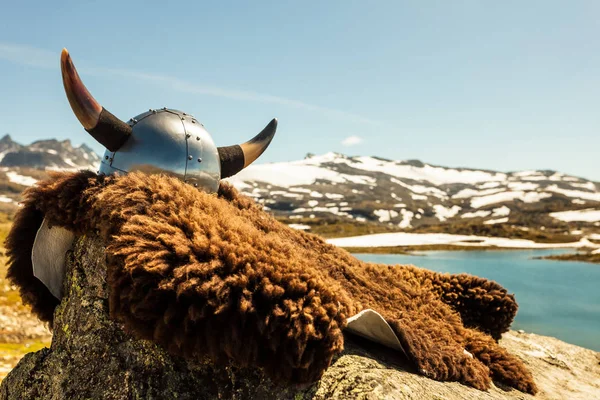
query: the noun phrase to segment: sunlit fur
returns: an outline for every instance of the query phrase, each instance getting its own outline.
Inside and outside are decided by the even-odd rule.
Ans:
[[[232,362],[237,365],[259,367],[275,381],[300,383],[316,381],[330,364],[333,356],[343,350],[343,330],[347,318],[366,308],[374,309],[383,315],[395,331],[418,372],[436,380],[457,381],[481,389],[488,389],[491,378],[530,394],[536,391],[532,377],[521,361],[501,348],[495,340],[508,329],[517,309],[513,296],[495,282],[468,275],[441,274],[410,266],[392,266],[362,262],[343,250],[328,244],[317,236],[292,229],[278,222],[250,199],[223,183],[218,194],[206,194],[174,178],[136,173],[117,178],[101,178],[89,173],[59,173],[27,190],[23,207],[6,244],[10,258],[9,277],[20,288],[23,298],[40,318],[51,322],[51,312],[57,303],[47,302],[47,295],[33,276],[25,255],[30,256],[32,240],[16,239],[20,232],[33,233],[37,228],[18,225],[40,223],[40,211],[51,223],[69,228],[77,234],[98,233],[107,245],[106,256],[110,292],[109,305],[112,317],[123,322],[127,330],[138,337],[153,340],[174,354],[192,358],[208,356],[215,362]],[[38,212],[36,219],[27,216]]]

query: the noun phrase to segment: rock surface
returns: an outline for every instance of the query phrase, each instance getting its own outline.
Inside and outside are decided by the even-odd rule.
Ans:
[[[6,272],[6,258],[1,255],[4,251],[0,247],[0,382],[10,372],[22,357],[26,353],[40,349],[50,344],[52,336],[46,325],[33,316],[28,307],[22,304],[17,288],[4,279]]]
[[[513,353],[521,357],[533,372],[541,392],[535,397],[494,386],[486,393],[454,382],[437,382],[416,374],[410,366],[396,352],[355,337],[346,336],[346,349],[334,362],[319,382],[309,387],[277,387],[254,370],[242,370],[229,366],[215,366],[206,361],[191,362],[171,356],[151,342],[134,339],[108,318],[107,291],[105,282],[104,247],[94,236],[79,239],[68,259],[65,297],[55,313],[55,327],[51,347],[27,354],[0,385],[0,400],[17,399],[192,399],[354,399],[528,399],[600,399],[600,360],[598,353],[543,336],[514,332],[506,333],[501,343]]]

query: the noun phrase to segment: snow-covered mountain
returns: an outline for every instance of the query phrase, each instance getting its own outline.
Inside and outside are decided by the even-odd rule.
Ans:
[[[544,240],[559,240],[556,234],[580,235],[583,231],[586,235],[593,234],[600,241],[600,183],[552,171],[535,171],[505,172],[436,166],[415,160],[395,161],[372,157],[351,157],[336,153],[328,153],[320,156],[308,155],[304,160],[276,163],[252,165],[228,180],[244,193],[254,198],[277,216],[301,228],[318,222],[370,223],[392,229],[496,235],[521,236],[521,232],[527,232],[527,237],[555,235]],[[73,147],[69,141],[46,140],[38,141],[26,146],[16,143],[8,135],[0,140],[0,210],[15,208],[21,191],[46,176],[47,169],[96,169],[100,161],[98,155],[85,145]]]
[[[37,141],[27,145],[23,145],[14,141],[8,134],[0,139],[0,212],[14,212],[21,193],[27,186],[33,185],[36,181],[46,177],[46,170],[70,170],[87,169],[96,170],[100,161],[99,156],[90,148],[83,144],[78,147],[74,147],[69,140],[59,141],[54,139]]]
[[[0,141],[0,167],[23,167],[43,169],[65,169],[96,168],[100,160],[99,156],[90,148],[84,144],[78,147],[73,147],[69,140],[59,141],[55,139],[47,140],[42,140],[34,142],[29,145],[22,145],[12,140],[11,135],[5,135]]]
[[[228,180],[244,193],[253,197],[277,215],[292,219],[329,218],[363,221],[374,221],[408,229],[434,225],[461,224],[494,225],[509,224],[527,229],[528,226],[566,228],[581,225],[594,229],[600,225],[600,183],[552,171],[536,171],[504,172],[435,166],[418,161],[395,161],[372,157],[351,157],[335,153],[328,153],[320,156],[310,155],[299,161],[253,165]]]

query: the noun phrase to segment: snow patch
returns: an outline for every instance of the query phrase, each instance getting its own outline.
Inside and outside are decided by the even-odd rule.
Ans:
[[[500,217],[507,216],[510,214],[511,210],[507,206],[503,206],[498,208],[493,209],[492,217]]]
[[[450,208],[448,208],[442,205],[434,205],[433,208],[435,212],[437,218],[442,222],[457,215],[458,213],[462,208],[456,205]]]
[[[270,191],[270,196],[280,196],[288,198],[302,198],[303,196],[299,194],[295,193],[291,193],[283,191],[272,191],[271,193]]]
[[[374,172],[381,172],[399,178],[403,178],[421,181],[427,181],[437,185],[455,183],[475,184],[475,183],[491,181],[502,181],[506,180],[506,174],[502,173],[493,173],[476,170],[461,170],[449,168],[436,167],[426,164],[422,167],[403,164],[397,162],[377,159],[372,157],[358,157],[351,160],[346,158],[343,162],[353,168]]]
[[[379,219],[380,222],[388,222],[393,218],[397,217],[399,215],[397,211],[393,210],[378,209],[373,212]]]
[[[523,191],[528,191],[535,190],[539,188],[539,184],[537,184],[530,182],[511,182],[508,184],[508,188],[512,190]]]
[[[11,182],[19,184],[25,186],[31,186],[33,185],[38,181],[32,177],[20,175],[13,171],[8,171],[10,172],[6,172],[6,175],[10,181]]]
[[[598,192],[593,193],[576,190],[568,190],[559,188],[557,185],[552,185],[546,188],[546,190],[549,191],[562,194],[568,197],[583,199],[587,200],[600,201],[600,193]]]
[[[476,197],[471,200],[471,207],[476,208],[480,208],[491,204],[515,200],[518,199],[526,203],[530,203],[537,202],[545,198],[551,197],[551,194],[548,193],[538,192],[508,191],[486,196]]]
[[[437,197],[441,199],[447,199],[448,197],[447,193],[441,190],[434,187],[428,187],[420,185],[410,185],[403,182],[399,180],[394,178],[390,178],[391,182],[395,183],[410,190],[411,191],[418,194],[429,195]]]
[[[483,218],[488,216],[492,213],[490,211],[480,210],[479,211],[473,212],[469,212],[462,215],[461,218],[475,218],[479,217]]]
[[[332,152],[328,152],[322,155],[311,155],[307,157],[303,160],[298,162],[308,165],[320,165],[326,163],[343,163],[346,158],[343,154]]]
[[[586,189],[590,191],[596,191],[596,186],[595,184],[591,182],[586,182],[588,183],[570,183],[570,185],[574,187]]]
[[[70,158],[66,157],[62,159],[64,160],[63,161],[68,165],[71,167],[77,168],[77,164],[73,162]]]
[[[562,181],[565,175],[561,173],[556,172],[558,173],[554,173],[552,176],[548,177],[548,180],[555,181]]]
[[[368,235],[342,238],[329,239],[327,242],[337,246],[346,247],[381,247],[426,245],[442,244],[475,247],[490,246],[516,248],[574,248],[587,247],[600,248],[600,245],[595,245],[587,240],[583,239],[579,242],[567,243],[537,243],[530,240],[520,239],[513,239],[497,237],[490,237],[471,235],[461,235],[438,233],[415,233],[400,232],[396,233],[389,233]]]
[[[558,212],[550,213],[550,216],[556,219],[566,222],[578,221],[589,222],[593,222],[600,221],[600,210],[588,209],[584,210],[578,210]]]
[[[309,230],[310,228],[310,226],[302,224],[288,224],[288,226],[294,229],[299,230]]]
[[[483,184],[478,186],[479,189],[486,189],[495,188],[501,185],[501,183],[499,182],[487,182]]]
[[[468,188],[460,191],[451,197],[454,199],[469,198],[476,196],[482,196],[499,193],[504,191],[504,189],[491,189],[479,191],[472,189]]]
[[[488,225],[504,223],[508,222],[509,218],[507,217],[502,218],[489,220],[484,222],[484,224]]]
[[[309,208],[309,209],[301,207],[301,208],[294,209],[292,212],[294,213],[317,212],[322,212],[329,213],[340,216],[346,216],[350,215],[346,212],[341,211],[339,207],[335,206],[337,207],[317,207]],[[310,218],[314,218],[314,214],[310,214]]]
[[[332,170],[311,165],[304,160],[293,162],[287,162],[251,165],[233,176],[224,180],[231,182],[235,187],[240,182],[262,182],[276,186],[288,188],[294,186],[310,185],[316,183],[317,180],[321,180],[338,183],[369,184],[374,184],[376,180],[373,178],[365,176],[342,174]]]
[[[411,211],[404,209],[403,209],[399,212],[402,216],[402,221],[397,225],[401,228],[407,228],[411,227],[411,222],[414,215],[415,214]]]
[[[525,170],[527,171],[522,171],[516,172],[512,174],[513,176],[522,177],[530,176],[535,175],[542,175],[542,173],[538,171],[534,170]]]
[[[537,176],[532,176],[522,177],[521,180],[526,181],[542,181],[549,180],[549,178],[544,175],[535,175]]]

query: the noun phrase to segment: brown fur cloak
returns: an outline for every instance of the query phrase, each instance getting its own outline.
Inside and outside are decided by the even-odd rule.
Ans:
[[[495,282],[464,274],[457,275],[441,274],[410,266],[390,266],[363,262],[314,235],[292,229],[278,222],[250,199],[238,194],[230,185],[222,184],[218,194],[206,194],[174,178],[136,173],[116,178],[100,177],[88,172],[55,174],[25,192],[23,204],[6,243],[9,265],[8,278],[20,288],[21,296],[39,318],[51,324],[54,310],[58,303],[45,286],[32,275],[31,254],[35,234],[45,216],[52,225],[64,226],[79,235],[98,233],[106,243],[110,313],[137,337],[152,340],[174,354],[192,358],[207,355],[215,362],[231,362],[239,366],[259,367],[274,380],[282,382],[312,382],[318,379],[329,365],[334,355],[343,349],[343,331],[347,318],[368,307],[382,314],[397,335],[408,356],[420,373],[437,380],[456,381],[481,389],[488,388],[492,379],[526,392],[535,393],[536,388],[531,375],[521,361],[499,346],[496,341],[509,327],[518,308],[513,296]]]

